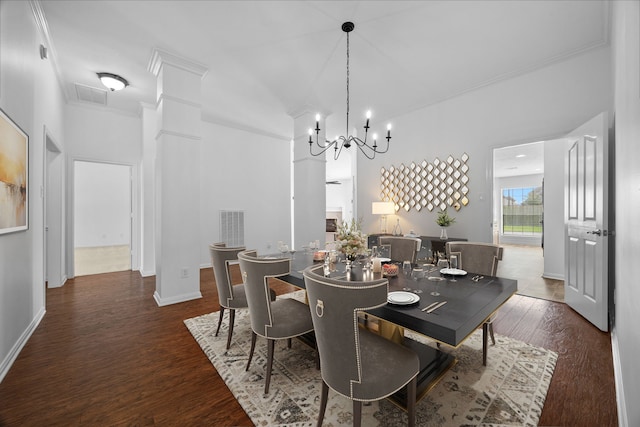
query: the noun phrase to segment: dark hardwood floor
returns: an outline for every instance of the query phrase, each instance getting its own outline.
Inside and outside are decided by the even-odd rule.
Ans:
[[[153,298],[155,278],[141,278],[137,272],[122,272],[80,277],[69,281],[61,288],[47,290],[47,313],[0,385],[0,426],[68,426],[75,425],[252,426],[250,420],[225,385],[183,323],[184,319],[218,310],[217,297],[211,269],[201,271],[202,299],[158,308]],[[556,351],[559,358],[539,425],[554,426],[617,426],[617,418],[610,336],[597,330],[564,304],[515,295],[501,310],[495,324],[496,332]],[[282,284],[276,286],[278,294],[295,288]]]

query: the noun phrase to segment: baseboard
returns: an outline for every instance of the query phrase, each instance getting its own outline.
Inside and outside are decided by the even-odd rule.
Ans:
[[[58,288],[64,286],[64,285],[68,279],[69,278],[65,275],[63,275],[59,284],[57,285],[51,285],[51,281],[47,281],[47,288]]]
[[[158,306],[164,306],[184,302],[196,299],[202,298],[201,292],[195,292],[187,294],[178,295],[170,298],[161,298],[157,291],[154,294],[154,298]]]
[[[142,269],[138,270],[142,277],[147,277],[154,276],[155,274],[155,270],[147,270]]]
[[[564,281],[564,275],[562,274],[558,274],[543,272],[542,277],[545,278],[549,279],[560,280]]]
[[[22,349],[38,326],[46,312],[45,306],[43,306],[27,328],[22,334],[18,340],[11,349],[0,366],[0,383],[2,381],[17,358]]]
[[[626,400],[624,396],[624,392],[622,372],[620,358],[617,335],[615,325],[611,331],[611,342],[613,361],[614,374],[616,394],[618,417],[618,425],[621,427],[628,427],[628,423],[626,405]]]

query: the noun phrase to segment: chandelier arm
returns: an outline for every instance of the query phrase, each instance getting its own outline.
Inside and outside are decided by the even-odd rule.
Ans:
[[[376,151],[371,150],[371,154],[363,148],[363,145],[356,143],[356,145],[365,156],[366,157],[370,160],[374,159],[375,157]]]
[[[384,150],[380,150],[378,145],[373,144],[375,145],[372,146],[368,144],[364,141],[357,137],[352,137],[352,139],[360,149],[363,153],[365,148],[373,152],[378,154],[382,154],[387,152],[389,148],[389,141],[387,141],[386,147]]]
[[[331,142],[327,141],[328,144],[324,147],[323,147],[318,144],[317,144],[320,149],[320,151],[316,153],[313,152],[313,144],[310,144],[309,147],[310,154],[313,156],[319,156],[326,152],[328,149],[332,147],[337,145],[336,142],[338,141],[333,141]]]
[[[339,143],[340,147],[338,150],[338,140],[333,141],[336,143],[334,149],[334,160],[337,160],[339,157],[341,152],[344,147],[344,143],[340,144]]]

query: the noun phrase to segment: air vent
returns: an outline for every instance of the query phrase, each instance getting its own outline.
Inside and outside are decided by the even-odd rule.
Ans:
[[[76,89],[76,93],[79,101],[101,105],[107,105],[107,91],[100,89],[87,86],[76,83],[75,85]]]
[[[226,245],[231,247],[244,246],[244,211],[232,211],[220,210],[220,241],[226,243]]]

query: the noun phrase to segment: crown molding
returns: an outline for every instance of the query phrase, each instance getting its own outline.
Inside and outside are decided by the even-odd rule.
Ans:
[[[61,89],[61,91],[64,97],[65,103],[68,103],[71,98],[65,87],[64,80],[58,64],[56,49],[49,31],[49,29],[43,9],[39,0],[30,0],[29,2],[34,18],[34,20],[39,31],[42,39],[45,44],[48,51],[47,58],[51,63],[57,81]]]
[[[157,77],[163,65],[168,64],[199,76],[204,79],[209,69],[204,65],[175,54],[166,51],[158,48],[154,48],[147,68],[152,74]]]

